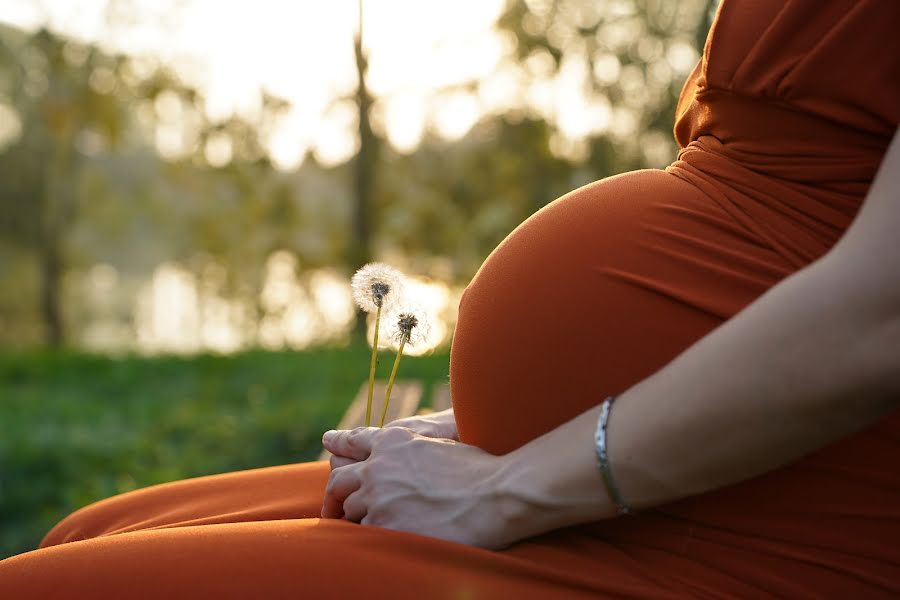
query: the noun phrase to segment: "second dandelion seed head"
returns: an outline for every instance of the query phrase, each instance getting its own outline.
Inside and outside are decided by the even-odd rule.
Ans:
[[[395,323],[393,334],[394,340],[399,344],[405,340],[405,344],[416,345],[425,340],[430,332],[429,322],[424,310],[418,307],[407,307],[402,308],[391,321]]]
[[[403,313],[399,316],[398,323],[398,328],[402,335],[409,336],[414,328],[416,328],[418,324],[418,320],[415,315],[408,313]]]

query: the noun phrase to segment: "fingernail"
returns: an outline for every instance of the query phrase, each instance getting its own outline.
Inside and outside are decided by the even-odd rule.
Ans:
[[[329,430],[324,433],[323,436],[322,440],[323,444],[326,444],[332,441],[336,433],[334,430]]]

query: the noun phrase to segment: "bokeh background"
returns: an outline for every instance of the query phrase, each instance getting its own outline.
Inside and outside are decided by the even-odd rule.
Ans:
[[[334,426],[368,373],[365,325],[352,304],[348,280],[354,269],[371,259],[387,262],[416,277],[410,294],[433,315],[432,335],[401,368],[401,377],[425,381],[426,390],[447,379],[449,348],[461,290],[496,244],[529,215],[573,188],[627,170],[664,167],[677,152],[671,131],[678,91],[698,60],[717,0],[382,0],[311,2],[280,0],[5,0],[0,6],[0,558],[34,548],[52,523],[81,505],[138,487],[180,478],[315,458],[321,432]]]

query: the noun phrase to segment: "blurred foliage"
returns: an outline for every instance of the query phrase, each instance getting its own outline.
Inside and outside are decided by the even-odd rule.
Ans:
[[[0,26],[0,102],[15,121],[16,137],[0,154],[0,254],[0,278],[23,283],[0,295],[1,338],[35,342],[40,320],[47,326],[49,341],[58,341],[64,316],[77,321],[73,303],[62,288],[64,274],[99,262],[111,265],[123,273],[148,273],[156,265],[170,259],[201,271],[214,258],[229,265],[227,284],[250,280],[271,250],[293,246],[287,238],[296,223],[291,182],[276,178],[260,140],[285,105],[282,100],[263,94],[261,111],[253,123],[238,115],[214,122],[206,117],[202,97],[167,69],[142,59],[114,56],[43,30],[31,35]],[[207,148],[219,148],[229,159],[219,169],[203,160]],[[318,222],[328,219],[328,210],[314,210]],[[32,276],[23,276],[22,260]]]
[[[498,24],[514,36],[517,63],[526,75],[535,78],[547,78],[565,69],[577,72],[582,68],[587,72],[586,93],[592,103],[609,107],[612,121],[609,131],[586,141],[583,160],[593,172],[602,175],[668,164],[674,157],[676,149],[672,133],[676,103],[686,75],[696,63],[719,0],[684,0],[677,2],[657,0],[617,0],[605,2],[584,2],[580,0],[529,0],[522,2],[509,2]]]
[[[320,435],[337,423],[367,375],[368,349],[360,346],[295,353],[249,352],[227,357],[201,356],[190,358],[115,358],[61,353],[34,353],[0,356],[0,558],[33,549],[52,525],[71,511],[94,501],[139,487],[195,476],[315,459],[321,450]],[[400,376],[426,382],[425,399],[434,384],[448,381],[447,354],[405,358]]]
[[[243,304],[248,315],[263,315],[259,300],[266,258],[283,249],[296,255],[301,269],[339,265],[349,272],[348,258],[354,251],[354,164],[325,168],[309,157],[293,172],[276,171],[267,156],[265,142],[288,107],[286,101],[261,92],[258,112],[210,119],[202,93],[180,80],[170,68],[146,57],[119,56],[45,30],[30,34],[0,25],[0,263],[0,346],[29,347],[42,340],[77,344],[87,309],[78,287],[94,264],[115,267],[127,298],[117,303],[119,320],[130,323],[139,287],[161,263],[174,262],[203,280],[213,273],[215,292]],[[557,118],[524,105],[505,114],[485,114],[463,139],[447,141],[430,132],[416,150],[398,154],[380,139],[367,226],[370,235],[368,256],[404,258],[412,270],[438,274],[461,284],[469,279],[494,246],[530,213],[576,186],[625,170],[666,164],[675,156],[671,130],[677,92],[709,24],[715,0],[687,0],[677,3],[643,0],[587,3],[576,0],[530,0],[509,3],[497,26],[512,43],[501,67],[515,70],[526,83],[552,79],[568,69],[587,69],[586,93],[591,102],[610,109],[610,125],[581,140],[565,140]]]

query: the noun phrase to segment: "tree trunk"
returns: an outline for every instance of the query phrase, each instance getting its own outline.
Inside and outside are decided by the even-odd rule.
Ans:
[[[62,267],[62,263],[57,241],[46,235],[40,251],[41,293],[41,313],[44,326],[44,338],[47,345],[54,348],[60,347],[64,339],[64,326],[62,317],[60,300]]]
[[[64,204],[70,191],[62,184],[67,177],[73,177],[68,168],[71,157],[70,149],[72,142],[72,126],[67,122],[62,128],[56,140],[51,140],[52,148],[46,169],[40,197],[41,206],[40,217],[40,232],[38,254],[40,265],[41,283],[40,298],[41,314],[44,324],[45,344],[56,349],[61,346],[65,339],[65,327],[61,307],[61,283],[64,270],[62,251],[62,240],[65,223],[72,218],[71,211],[65,210]]]
[[[378,141],[372,130],[369,113],[372,103],[366,84],[367,60],[362,47],[363,22],[362,17],[362,0],[359,0],[359,26],[354,41],[354,45],[358,82],[356,98],[359,119],[358,130],[360,145],[354,164],[354,204],[352,228],[352,238],[349,245],[348,259],[351,269],[356,269],[371,260],[371,207],[375,181],[375,168],[378,150]],[[358,313],[355,335],[365,337],[366,327],[366,314]]]

